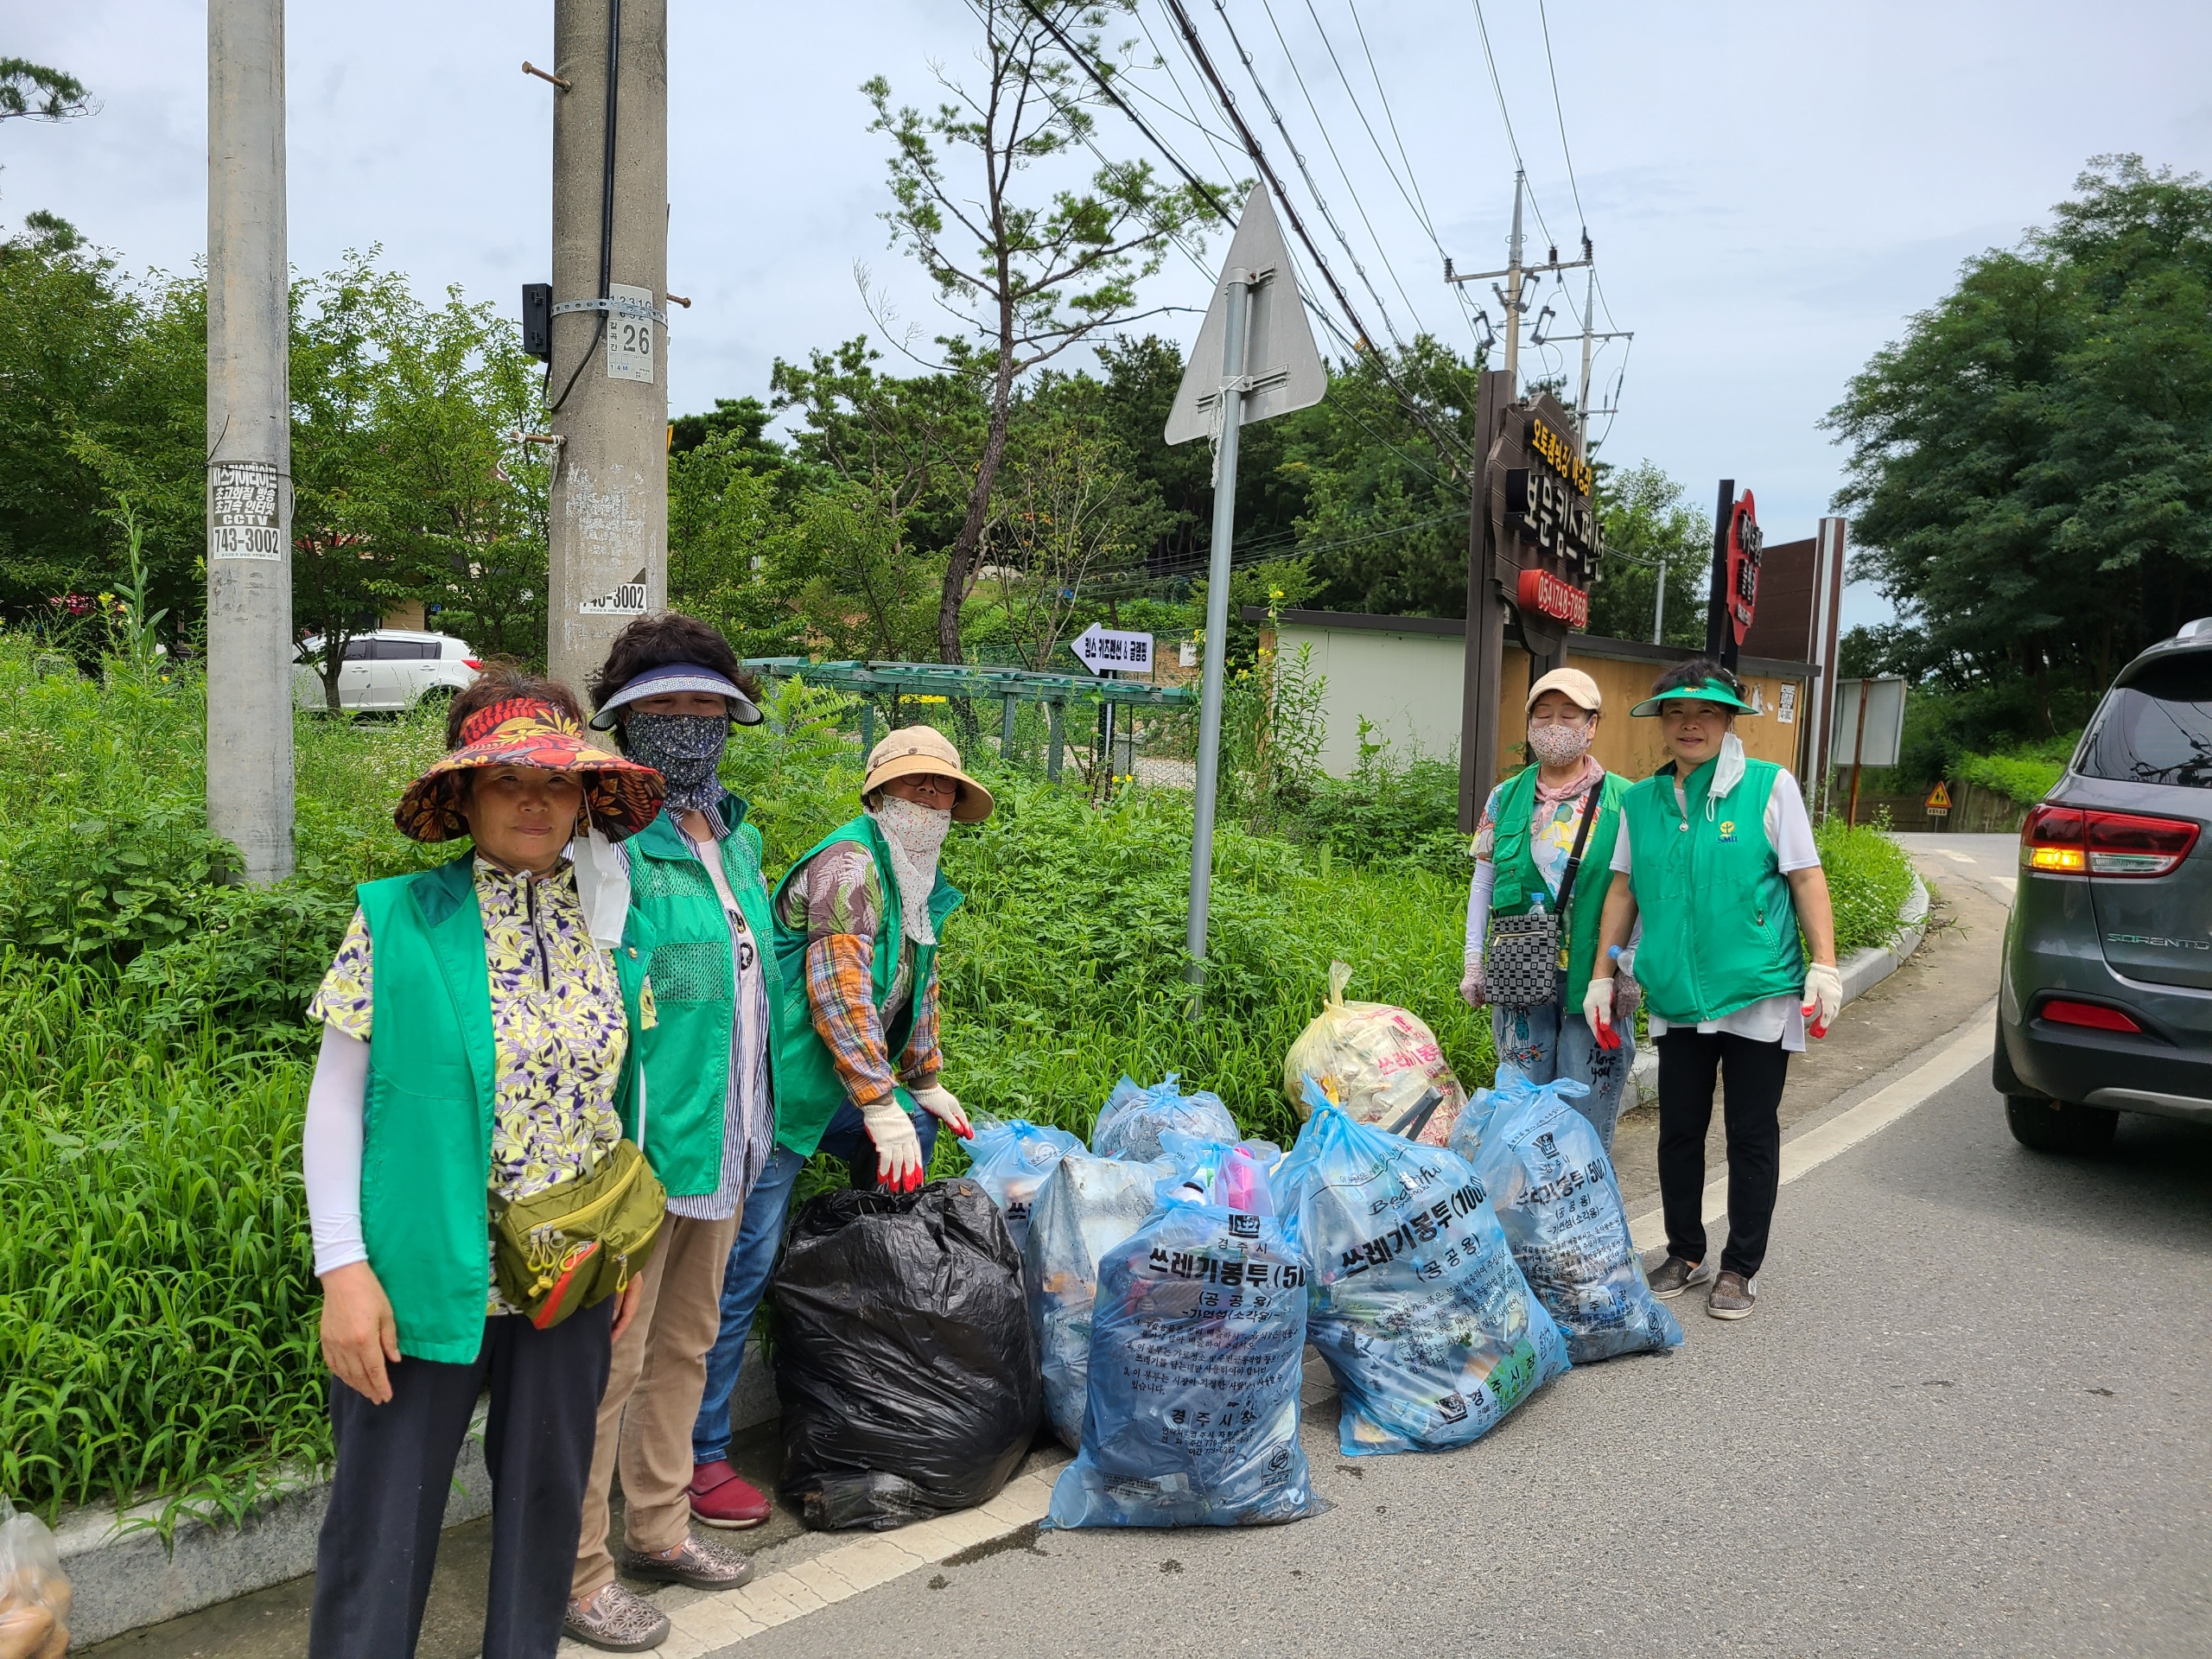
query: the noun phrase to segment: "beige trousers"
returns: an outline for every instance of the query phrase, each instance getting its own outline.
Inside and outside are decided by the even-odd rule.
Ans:
[[[611,1482],[619,1461],[626,1503],[625,1538],[628,1548],[641,1552],[665,1551],[683,1541],[689,1532],[689,1485],[693,1474],[692,1432],[703,1394],[705,1356],[719,1333],[723,1274],[739,1224],[739,1216],[710,1221],[670,1215],[658,1248],[644,1275],[637,1314],[613,1348],[608,1380],[598,1409],[596,1439],[582,1512],[582,1527],[570,1597],[582,1600],[615,1580],[616,1564],[608,1547]]]

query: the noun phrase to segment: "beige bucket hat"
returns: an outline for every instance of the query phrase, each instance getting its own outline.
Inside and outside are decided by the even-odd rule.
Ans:
[[[1602,710],[1602,695],[1594,679],[1585,671],[1569,667],[1562,667],[1545,673],[1530,686],[1523,708],[1531,709],[1538,696],[1547,691],[1558,690],[1587,712],[1597,713]]]
[[[864,799],[885,783],[903,776],[931,774],[951,778],[959,786],[950,814],[956,822],[976,823],[988,817],[995,807],[990,791],[963,770],[957,748],[937,729],[925,724],[893,729],[872,749],[861,791]]]

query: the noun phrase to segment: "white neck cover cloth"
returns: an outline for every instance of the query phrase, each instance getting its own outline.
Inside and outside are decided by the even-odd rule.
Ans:
[[[601,949],[612,951],[620,942],[631,898],[631,885],[626,861],[594,823],[587,835],[573,841],[568,849],[575,871],[579,900],[590,937]]]
[[[919,947],[937,943],[928,913],[928,900],[937,879],[940,849],[951,825],[950,810],[932,808],[887,794],[868,813],[885,836],[899,889],[903,932]]]

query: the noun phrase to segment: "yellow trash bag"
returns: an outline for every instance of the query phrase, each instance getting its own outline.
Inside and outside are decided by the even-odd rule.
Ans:
[[[1443,1145],[1467,1096],[1427,1024],[1402,1007],[1345,1001],[1343,994],[1353,970],[1338,961],[1331,966],[1328,1005],[1290,1046],[1284,1063],[1283,1091],[1304,1118],[1310,1114],[1300,1081],[1310,1074],[1355,1120],[1393,1130],[1411,1116],[1433,1090],[1438,1096],[1416,1137],[1423,1144]]]

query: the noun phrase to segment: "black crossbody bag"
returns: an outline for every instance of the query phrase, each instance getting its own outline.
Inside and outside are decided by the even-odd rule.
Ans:
[[[1513,917],[1492,917],[1484,962],[1484,984],[1490,1001],[1513,1007],[1542,1007],[1561,1002],[1571,944],[1564,930],[1586,844],[1599,806],[1603,779],[1586,796],[1582,817],[1554,908]]]

